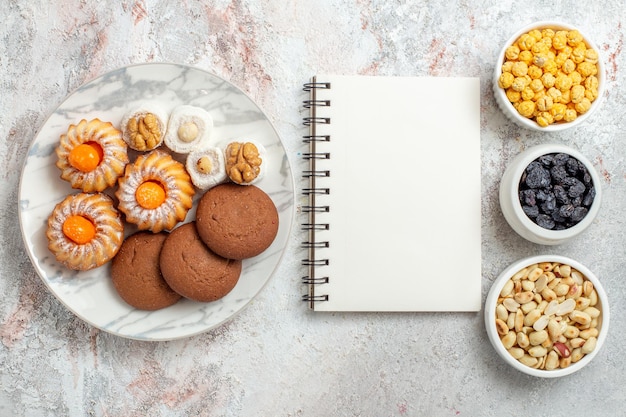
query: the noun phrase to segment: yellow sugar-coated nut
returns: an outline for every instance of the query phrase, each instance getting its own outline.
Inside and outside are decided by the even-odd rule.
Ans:
[[[555,33],[556,32],[552,29],[550,28],[546,28],[540,31],[538,30],[535,31],[539,32],[540,32],[541,36],[541,38],[550,38],[554,37]],[[531,33],[534,32],[534,31],[531,31]]]
[[[575,71],[577,66],[576,65],[572,60],[568,58],[563,62],[561,66],[561,70],[566,74],[570,74],[574,71]]]
[[[572,80],[567,74],[561,73],[557,75],[555,82],[555,87],[562,91],[567,90],[569,90],[572,86]]]
[[[541,91],[536,92],[534,98],[533,96],[533,101],[538,102],[536,101],[543,97],[547,94],[547,91],[544,89],[539,90]]]
[[[555,60],[553,59],[548,59],[544,64],[542,68],[545,73],[550,73],[554,75],[558,73],[559,68]]]
[[[538,114],[536,118],[536,122],[541,126],[544,127],[548,126],[554,122],[554,119],[550,112],[546,111],[543,111]]]
[[[547,53],[544,53],[538,52],[534,54],[533,63],[533,65],[535,65],[543,70],[543,68],[548,60],[549,60]]]
[[[555,122],[560,121],[564,119],[566,110],[567,110],[567,106],[565,104],[561,103],[555,103],[550,110]]]
[[[594,64],[585,61],[578,64],[577,69],[577,70],[580,74],[582,77],[586,77],[597,74],[597,66]]]
[[[508,72],[510,73],[515,62],[515,61],[508,60],[503,63],[501,67],[501,72],[503,73]]]
[[[580,85],[576,85],[572,87],[570,92],[571,96],[571,102],[575,103],[579,103],[584,97],[585,99],[585,90],[584,86]]]
[[[597,89],[585,89],[585,97],[590,100],[590,102],[594,101],[598,97],[599,93]]]
[[[529,85],[529,89],[530,88],[536,93],[543,90],[544,88],[544,86],[541,80],[542,79],[533,79]]]
[[[519,55],[520,51],[519,47],[515,45],[512,45],[507,48],[505,55],[506,59],[511,60],[517,60]]]
[[[530,64],[528,68],[528,74],[533,80],[538,79],[543,75],[543,71],[537,66],[533,64]]]
[[[546,95],[538,99],[536,104],[539,111],[544,112],[550,110],[554,103],[552,99],[549,95]]]
[[[556,103],[561,102],[562,96],[563,95],[562,91],[554,87],[550,87],[546,92],[546,95],[550,97],[552,99],[553,103]]]
[[[521,96],[522,100],[526,101],[527,100],[532,100],[535,95],[535,93],[531,87],[529,86],[528,86],[521,92]]]
[[[567,108],[565,112],[565,114],[563,118],[563,121],[568,122],[574,121],[576,119],[578,115],[575,109]]]
[[[506,89],[510,88],[514,81],[515,80],[515,76],[510,72],[504,72],[500,75],[499,82],[499,86],[504,89]]]
[[[587,90],[591,90],[593,89],[597,90],[599,86],[599,82],[598,78],[594,75],[586,78],[584,82],[584,85]]]
[[[581,101],[575,104],[575,109],[579,114],[583,114],[587,112],[590,108],[591,106],[591,102],[588,98],[584,97]]]
[[[522,34],[518,40],[517,44],[521,51],[527,51],[531,49],[533,45],[537,42],[538,39],[529,34]]]
[[[577,64],[584,62],[585,58],[586,50],[586,46],[585,48],[584,44],[580,44],[572,49],[571,59]]]
[[[542,31],[541,31],[538,29],[534,29],[530,31],[529,30],[528,34],[536,39],[537,42],[543,38]]]
[[[569,74],[569,75],[572,80],[572,84],[575,85],[580,85],[583,79],[582,75],[577,71],[574,71]]]
[[[515,103],[521,100],[521,94],[520,92],[513,89],[514,88],[510,88],[506,90],[506,95],[508,99],[511,103]]]
[[[534,115],[535,109],[535,104],[533,101],[529,100],[523,100],[519,105],[517,109],[520,114],[525,117],[530,118]]]
[[[598,53],[598,52],[593,49],[586,49],[585,52],[585,62],[588,62],[592,64],[597,64],[599,58]]]
[[[571,101],[571,90],[567,90],[565,91],[561,91],[561,95],[560,102],[566,104],[570,103]]]
[[[524,77],[520,76],[515,78],[511,86],[512,89],[519,92],[523,91],[524,88],[530,84],[530,82]]]
[[[567,46],[568,39],[567,35],[567,31],[559,30],[560,31],[556,31],[552,39],[552,45],[555,50],[561,50]]]
[[[523,62],[527,64],[528,65],[532,64],[534,56],[533,56],[532,52],[527,50],[522,50],[524,51],[521,51],[518,57],[519,62]]]
[[[515,77],[523,77],[528,74],[528,66],[526,62],[520,61],[516,61],[513,65],[511,72]]]
[[[544,73],[544,74],[541,78],[542,81],[544,86],[547,88],[553,87],[555,83],[556,79],[554,75],[550,73]]]
[[[569,46],[574,47],[582,43],[583,41],[583,37],[581,33],[577,30],[574,29],[567,32],[567,42]]]

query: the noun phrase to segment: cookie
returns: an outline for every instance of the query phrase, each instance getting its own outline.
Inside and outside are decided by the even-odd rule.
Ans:
[[[163,276],[172,289],[183,296],[189,299],[202,302],[208,302],[217,300],[228,294],[235,286],[239,279],[242,268],[242,261],[227,259],[212,252],[202,241],[198,235],[195,222],[191,222],[182,225],[172,231],[164,243],[160,257],[160,265]]]
[[[126,238],[117,254],[113,259],[111,265],[111,275],[114,286],[121,298],[130,305],[140,310],[158,310],[174,304],[183,297],[171,289],[161,274],[159,262],[160,252],[168,234],[164,232],[154,234],[150,232],[138,232]]]
[[[277,234],[279,222],[278,211],[270,197],[262,190],[254,185],[242,186],[232,183],[225,183],[209,189],[201,198],[198,204],[196,214],[196,220],[198,232],[201,238],[208,247],[217,254],[230,259],[244,259],[257,256],[270,246]]]

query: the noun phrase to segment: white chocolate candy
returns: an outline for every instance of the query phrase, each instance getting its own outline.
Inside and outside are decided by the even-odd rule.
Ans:
[[[198,188],[202,190],[206,190],[225,181],[227,177],[225,166],[224,156],[222,152],[219,148],[209,147],[203,147],[205,148],[195,149],[188,154],[186,162],[186,168],[190,176],[192,183]]]
[[[170,116],[164,141],[166,146],[176,153],[188,153],[197,148],[207,147],[213,127],[213,120],[209,113],[202,108],[190,105],[181,105],[174,108]]]

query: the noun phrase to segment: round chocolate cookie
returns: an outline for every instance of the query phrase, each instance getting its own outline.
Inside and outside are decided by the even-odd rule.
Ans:
[[[209,189],[199,201],[196,214],[198,233],[206,245],[217,254],[230,259],[244,259],[253,257],[261,253],[270,246],[277,234],[279,222],[278,212],[271,198],[259,188],[253,185],[242,186],[232,183],[225,183]]]
[[[168,234],[164,232],[155,234],[150,232],[138,232],[126,238],[116,256],[112,259],[111,270],[111,275],[114,286],[118,293],[125,302],[138,309],[145,310],[158,310],[174,304],[183,297],[171,289],[161,274],[159,262],[160,252]]]
[[[172,231],[164,243],[160,257],[160,265],[163,276],[172,289],[183,296],[196,301],[205,302],[214,301],[223,297],[231,291],[239,280],[242,268],[242,261],[227,259],[212,252],[202,241],[198,235],[195,222],[191,222],[182,225]]]

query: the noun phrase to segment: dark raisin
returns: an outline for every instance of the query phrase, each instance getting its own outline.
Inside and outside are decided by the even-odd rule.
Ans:
[[[568,195],[571,197],[577,197],[581,195],[585,192],[586,188],[584,184],[576,178],[572,178],[571,184],[569,187],[568,191]]]
[[[558,203],[561,204],[567,204],[571,201],[570,200],[567,193],[563,187],[563,186],[559,185],[555,185],[553,189],[553,192]]]
[[[585,217],[588,212],[588,209],[584,207],[578,207],[576,208],[575,208],[571,216],[570,215],[571,220],[575,222],[579,222]]]
[[[541,164],[547,168],[548,168],[554,163],[554,159],[553,154],[547,154],[539,157],[538,160]]]
[[[575,176],[578,172],[579,166],[579,162],[576,158],[570,157],[567,162],[566,165],[567,172],[571,174],[569,175]]]
[[[555,223],[550,216],[549,216],[545,214],[539,214],[536,218],[536,222],[539,226],[544,228],[547,229],[552,229],[555,227]]]
[[[594,200],[596,192],[594,187],[590,187],[587,192],[583,199],[582,204],[583,206],[590,207],[592,204]]]
[[[524,205],[522,208],[526,215],[531,219],[537,217],[537,216],[539,213],[539,209],[536,205],[532,206]]]
[[[555,182],[561,184],[568,175],[567,171],[564,166],[560,165],[551,168],[550,173],[553,180]]]
[[[530,189],[528,189],[520,191],[520,201],[524,204],[528,205],[529,206],[535,206],[536,204],[536,195],[535,191]]]
[[[570,204],[566,204],[561,206],[558,211],[560,216],[566,218],[567,218],[571,217],[575,209],[575,207],[574,206]]]
[[[569,159],[570,157],[571,156],[565,153],[559,153],[554,155],[553,160],[554,165],[564,165]]]
[[[551,182],[550,179],[550,172],[546,169],[540,166],[528,171],[528,174],[526,178],[526,185],[530,188],[536,189],[549,186]]]

